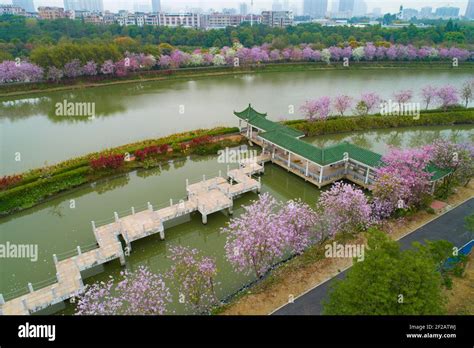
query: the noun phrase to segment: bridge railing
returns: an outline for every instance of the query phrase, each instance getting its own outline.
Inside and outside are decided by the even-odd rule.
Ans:
[[[58,280],[56,276],[34,283],[31,283],[25,284],[25,286],[18,287],[18,288],[7,293],[2,293],[4,301],[9,301],[19,297],[21,297],[30,293],[32,288],[34,292],[35,291],[39,290],[46,287],[54,284],[58,282]]]

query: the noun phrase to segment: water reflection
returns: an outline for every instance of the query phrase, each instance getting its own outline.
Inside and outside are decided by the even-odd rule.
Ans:
[[[458,86],[470,77],[469,71],[434,71],[427,69],[412,71],[391,70],[387,68],[382,75],[379,70],[347,71],[316,71],[226,76],[215,78],[196,78],[192,80],[175,80],[144,82],[63,91],[47,92],[22,96],[0,98],[0,175],[19,173],[41,166],[43,162],[56,163],[70,158],[145,139],[157,138],[171,134],[195,129],[222,126],[234,126],[238,124],[232,111],[244,109],[250,102],[259,110],[267,113],[272,121],[280,118],[289,120],[302,117],[299,111],[290,114],[289,104],[296,109],[306,101],[323,95],[334,96],[343,93],[357,98],[362,91],[377,91],[384,98],[389,98],[395,90],[406,89],[407,84],[416,92],[429,83],[437,86],[449,83]],[[88,116],[78,117],[55,116],[55,104],[65,102],[94,103],[96,116],[92,121]],[[22,161],[15,161],[15,153],[22,153]],[[179,113],[182,105],[185,112]],[[357,142],[363,139],[353,139]]]
[[[305,140],[321,147],[327,147],[343,141],[349,142],[382,154],[386,152],[389,147],[406,148],[411,148],[433,143],[436,139],[444,138],[457,143],[470,142],[474,142],[474,128],[471,124],[462,126],[444,127],[443,126],[435,127],[416,127],[410,128],[388,129],[369,131],[361,131],[348,134],[343,134],[327,135],[308,138]]]

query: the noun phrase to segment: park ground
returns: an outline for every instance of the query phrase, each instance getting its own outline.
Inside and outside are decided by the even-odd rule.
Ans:
[[[221,315],[267,315],[318,285],[335,276],[352,265],[352,259],[324,258],[324,246],[319,246],[311,249],[301,256],[295,258],[274,271],[269,277],[251,289],[221,311]],[[453,277],[453,288],[445,291],[448,299],[447,308],[448,314],[474,314],[474,302],[466,299],[474,299],[474,261],[472,255],[462,278]],[[398,240],[414,231],[440,215],[441,213],[434,215],[423,210],[401,221],[392,222],[385,229],[394,240]],[[458,188],[456,192],[445,201],[450,207],[454,207],[474,196],[474,184],[472,180],[467,187]],[[363,234],[350,241],[353,244],[366,242]]]
[[[445,291],[448,300],[447,307],[447,313],[451,315],[474,315],[474,258],[472,253],[468,259],[466,268],[462,277],[453,277],[452,289]]]

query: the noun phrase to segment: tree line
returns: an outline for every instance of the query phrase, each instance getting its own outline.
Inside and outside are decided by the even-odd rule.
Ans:
[[[156,45],[165,43],[181,47],[197,47],[204,48],[230,46],[237,40],[247,47],[272,42],[279,48],[306,43],[318,45],[322,48],[347,42],[356,42],[361,43],[387,41],[393,44],[436,45],[470,47],[474,42],[474,26],[470,22],[458,21],[436,21],[430,26],[422,28],[412,25],[402,28],[389,28],[378,25],[365,27],[352,27],[348,26],[326,27],[316,23],[305,23],[284,28],[274,28],[264,25],[251,26],[247,22],[237,27],[207,30],[177,27],[131,26],[123,27],[117,24],[107,25],[97,25],[67,19],[41,20],[5,15],[0,18],[0,60],[10,59],[17,56],[27,57],[37,46],[49,46],[69,42],[73,42],[81,46],[90,44],[103,45],[113,44],[115,39],[122,37],[128,37],[141,48],[148,45]]]

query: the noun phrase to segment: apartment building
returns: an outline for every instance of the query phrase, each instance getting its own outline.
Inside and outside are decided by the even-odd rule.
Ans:
[[[267,25],[273,27],[284,27],[288,26],[293,25],[294,18],[293,13],[292,11],[263,11],[262,14],[262,24]]]
[[[70,16],[65,12],[64,8],[59,7],[41,6],[42,7],[38,7],[38,15],[40,19],[48,20],[52,20],[62,18],[69,18]]]
[[[22,7],[6,4],[0,4],[0,15],[11,15],[24,16],[27,14],[26,13],[25,9],[21,8]]]

